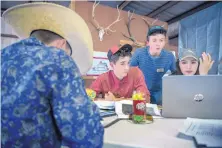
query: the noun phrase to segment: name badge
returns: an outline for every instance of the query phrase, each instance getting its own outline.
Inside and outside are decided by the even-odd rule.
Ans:
[[[164,68],[160,68],[156,70],[158,71],[156,72],[164,72]]]

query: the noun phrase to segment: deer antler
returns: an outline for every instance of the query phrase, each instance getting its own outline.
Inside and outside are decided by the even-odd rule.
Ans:
[[[131,14],[130,11],[128,11],[128,18],[127,29],[130,37],[128,38],[131,39],[134,43],[136,40],[134,36],[133,36],[130,29],[130,25],[131,21],[135,19],[136,18],[132,18],[132,17],[134,13],[134,10]]]
[[[101,27],[97,21],[96,22],[95,15],[95,9],[99,3],[100,2],[96,3],[96,0],[93,5],[92,14],[93,23],[91,23],[95,26],[93,27],[96,27],[97,30],[101,28]]]
[[[151,27],[150,22],[151,21],[149,21],[144,18],[142,18],[148,27],[148,29]]]
[[[134,11],[131,13],[129,10],[128,13],[128,20],[126,24],[129,36],[129,37],[126,35],[122,33],[123,36],[131,40],[132,42],[133,40],[133,44],[135,44],[137,46],[141,46],[137,41],[133,35],[132,34],[130,28],[131,21],[135,19],[136,18],[132,18],[134,13]]]
[[[135,39],[133,36],[132,36],[130,28],[130,24],[133,19],[134,19],[136,18],[132,18],[134,12],[133,10],[133,13],[130,13],[130,11],[128,11],[128,21],[126,23],[127,29],[130,37],[129,37],[122,33],[124,37],[125,37],[133,41],[134,43]]]
[[[144,18],[142,18],[147,25],[148,27],[148,29],[153,26],[153,24],[159,19],[157,18],[152,22],[149,21]]]
[[[152,23],[144,18],[142,18],[146,24],[147,24],[148,28],[152,27],[155,22],[159,20],[158,19],[157,17]],[[165,24],[164,24],[160,27],[163,27],[164,29]]]
[[[157,18],[150,24],[153,25],[157,20],[158,22],[158,18]]]
[[[104,34],[106,33],[108,36],[108,31],[112,32],[116,32],[116,30],[114,31],[110,29],[110,27],[121,20],[123,19],[120,19],[120,12],[118,6],[117,7],[118,12],[118,16],[116,20],[108,26],[105,28],[99,25],[100,24],[96,21],[95,16],[95,9],[99,3],[100,2],[96,3],[96,0],[93,5],[92,14],[92,20],[91,22],[94,27],[96,27],[96,29],[97,29],[100,41],[104,40],[103,39]]]
[[[118,7],[120,6],[117,5],[118,16],[117,19],[104,29],[107,35],[109,30],[111,32],[116,32],[116,30],[112,31],[114,30],[110,29],[111,26],[118,22],[122,20],[123,18],[120,19],[120,12]]]

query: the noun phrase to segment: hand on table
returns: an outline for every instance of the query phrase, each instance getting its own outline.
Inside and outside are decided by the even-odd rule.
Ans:
[[[114,101],[116,99],[114,95],[112,94],[114,93],[109,92],[105,94],[105,100],[108,101]]]
[[[115,97],[112,92],[109,92],[105,94],[104,98],[96,98],[93,100],[98,101],[115,101],[128,100],[132,100],[132,98],[123,98],[125,97],[117,98]]]

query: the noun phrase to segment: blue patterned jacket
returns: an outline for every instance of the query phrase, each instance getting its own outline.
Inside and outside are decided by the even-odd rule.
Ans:
[[[32,37],[27,39],[20,41],[1,50],[1,144],[2,148],[55,148],[65,146],[75,148],[100,148],[103,144],[104,129],[100,122],[99,108],[88,98],[84,87],[84,83],[82,79],[78,68],[72,58],[66,55],[64,51],[53,47],[48,47],[35,38]]]

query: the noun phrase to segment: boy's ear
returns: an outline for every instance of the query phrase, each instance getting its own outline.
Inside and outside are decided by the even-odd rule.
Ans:
[[[66,44],[66,40],[62,39],[58,40],[57,40],[56,44],[57,42],[57,47],[62,49],[65,45]]]
[[[110,62],[110,66],[113,70],[113,67],[114,63],[112,62]]]
[[[146,41],[146,45],[149,46],[149,41]]]

